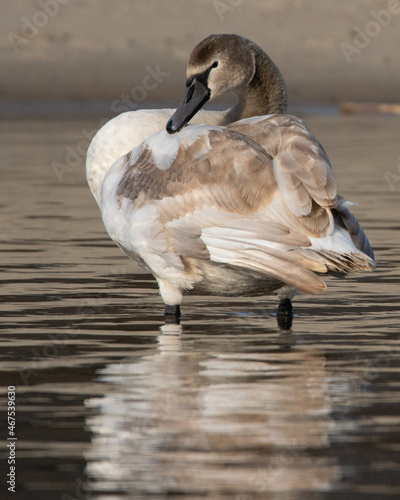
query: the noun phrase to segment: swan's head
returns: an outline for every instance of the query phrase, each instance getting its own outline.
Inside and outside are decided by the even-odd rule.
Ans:
[[[256,66],[254,47],[254,43],[247,39],[237,35],[220,34],[209,36],[198,44],[191,53],[187,69],[187,75],[186,90],[176,111],[167,124],[167,132],[172,133],[179,132],[209,99],[213,99],[229,90],[240,91],[248,86],[254,75]]]

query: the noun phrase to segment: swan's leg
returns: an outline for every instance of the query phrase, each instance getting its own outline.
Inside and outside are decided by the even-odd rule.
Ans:
[[[277,317],[278,327],[281,329],[290,329],[292,325],[293,321],[293,309],[291,301],[297,292],[296,288],[286,285],[279,289],[277,293],[280,300],[277,312]]]
[[[158,284],[159,284],[160,294],[166,305],[165,308],[165,324],[179,324],[180,310],[180,304],[182,300],[182,289],[161,278],[157,278]],[[173,305],[169,305],[172,303]]]
[[[289,298],[284,298],[280,300],[277,312],[277,320],[279,328],[287,330],[292,327],[293,319],[293,309],[291,301]]]
[[[179,321],[180,315],[180,306],[178,305],[166,305],[165,308],[165,323],[168,324],[179,324],[180,320]]]

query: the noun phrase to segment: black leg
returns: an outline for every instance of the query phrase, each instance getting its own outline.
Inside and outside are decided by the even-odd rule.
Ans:
[[[291,328],[293,320],[293,309],[291,301],[288,297],[280,300],[277,312],[277,320],[279,328],[282,329],[288,330]]]
[[[178,305],[166,305],[165,310],[165,323],[168,324],[179,324],[180,322],[180,306]]]

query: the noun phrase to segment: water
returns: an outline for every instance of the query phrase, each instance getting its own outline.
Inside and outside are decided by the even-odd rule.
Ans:
[[[333,163],[342,195],[360,205],[354,209],[373,245],[379,266],[376,272],[342,280],[328,279],[329,290],[322,296],[299,295],[294,302],[296,316],[291,332],[278,329],[273,313],[277,305],[275,298],[243,299],[185,298],[181,325],[163,326],[163,306],[153,279],[124,257],[105,233],[97,207],[85,183],[83,161],[88,132],[99,126],[99,120],[2,121],[1,126],[1,304],[0,371],[3,402],[9,385],[16,387],[16,492],[4,498],[37,500],[70,499],[116,500],[172,498],[238,500],[267,499],[394,499],[400,497],[400,393],[399,206],[400,122],[393,117],[307,117],[308,124],[324,146]],[[2,459],[1,487],[6,491],[9,465]],[[55,161],[69,168],[56,174],[51,164]],[[4,444],[1,457],[9,457]]]

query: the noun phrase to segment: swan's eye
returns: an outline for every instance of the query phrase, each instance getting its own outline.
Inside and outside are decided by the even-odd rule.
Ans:
[[[218,67],[218,61],[215,61],[211,66],[211,68],[215,68]]]

